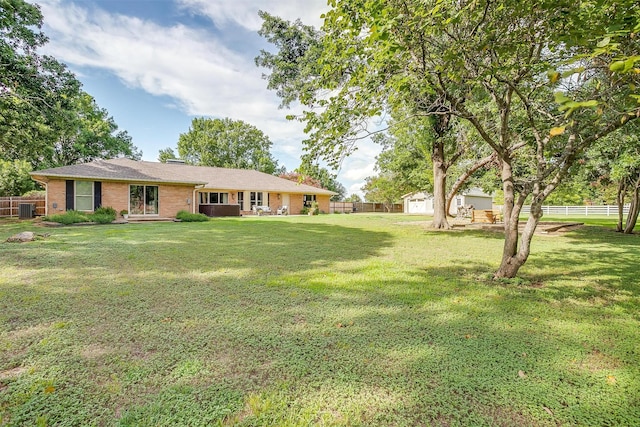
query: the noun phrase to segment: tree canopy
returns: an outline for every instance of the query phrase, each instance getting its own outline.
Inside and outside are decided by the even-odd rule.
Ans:
[[[35,189],[35,184],[29,173],[33,170],[31,166],[27,161],[19,160],[7,161],[0,159],[0,197],[17,196],[22,195],[27,192]]]
[[[337,181],[336,176],[328,171],[328,170],[317,165],[302,165],[298,170],[291,172],[283,172],[278,177],[299,183],[329,190],[337,193],[330,198],[333,201],[343,200],[346,195],[346,189],[341,183]]]
[[[541,205],[569,174],[581,154],[598,140],[638,118],[639,50],[639,5],[632,1],[549,1],[524,3],[516,0],[460,2],[456,0],[370,1],[332,0],[318,45],[309,45],[305,55],[317,58],[312,72],[297,74],[294,83],[283,83],[277,79],[268,82],[283,90],[299,90],[298,99],[306,109],[299,119],[305,122],[309,137],[305,144],[310,156],[335,161],[351,152],[359,139],[371,133],[368,127],[371,118],[403,109],[412,115],[453,116],[469,123],[495,155],[504,194],[505,241],[502,261],[495,277],[514,277],[529,256],[531,239],[542,214]],[[530,203],[531,213],[523,232],[519,234],[519,215],[525,202]]]
[[[252,169],[271,174],[278,172],[278,162],[271,155],[270,150],[272,143],[268,137],[260,130],[254,126],[240,120],[224,119],[194,118],[188,132],[180,135],[177,148],[180,157],[190,164],[241,169]]]
[[[122,155],[139,159],[140,154],[125,131],[119,131],[117,126],[106,110],[99,107],[90,95],[81,90],[81,84],[68,68],[53,57],[39,54],[38,50],[48,41],[41,29],[43,17],[38,6],[19,0],[0,0],[0,159],[8,161],[26,161],[34,168],[60,166],[89,161],[99,158],[110,158]]]
[[[47,38],[40,30],[42,23],[42,15],[38,6],[19,0],[0,0],[0,157],[7,160],[28,159],[35,165],[39,156],[55,139],[57,129],[69,111],[73,110],[72,101],[79,92],[80,84],[73,74],[62,64],[50,56],[39,55],[37,50],[47,42]]]

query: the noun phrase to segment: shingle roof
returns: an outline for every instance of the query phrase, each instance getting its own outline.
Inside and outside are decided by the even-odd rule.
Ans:
[[[221,190],[263,191],[290,193],[318,194],[331,195],[336,194],[331,191],[297,183],[268,174],[253,170],[237,169],[197,166],[175,163],[166,163],[139,161],[123,158],[107,160],[97,160],[89,163],[66,166],[31,172],[32,176],[54,177],[64,179],[85,179],[136,182],[151,182],[196,185],[202,185],[206,188]]]

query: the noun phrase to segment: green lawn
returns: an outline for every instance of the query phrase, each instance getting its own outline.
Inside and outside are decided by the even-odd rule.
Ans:
[[[640,425],[640,237],[616,234],[609,228],[590,226],[562,235],[535,236],[532,255],[516,280],[498,283],[489,280],[501,256],[501,234],[487,231],[434,232],[424,229],[425,217],[357,214],[290,217],[219,219],[204,223],[159,223],[73,227],[45,229],[13,221],[0,221],[0,241],[24,229],[53,233],[46,239],[24,244],[0,243],[0,425],[196,426],[201,425],[323,425],[596,426]]]

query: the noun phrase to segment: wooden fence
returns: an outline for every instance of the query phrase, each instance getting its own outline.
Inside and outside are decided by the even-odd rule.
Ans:
[[[371,212],[394,213],[403,213],[403,204],[388,204],[364,202],[336,202],[332,201],[330,204],[330,213],[348,213]]]
[[[36,215],[45,215],[45,198],[38,196],[30,197],[0,197],[0,217],[19,217],[19,205],[24,203],[35,204],[36,208]]]

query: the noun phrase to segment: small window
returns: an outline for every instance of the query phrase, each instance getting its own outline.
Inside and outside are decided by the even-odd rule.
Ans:
[[[93,193],[94,183],[91,181],[75,181],[75,209],[79,211],[93,211]]]
[[[312,203],[316,201],[316,195],[303,195],[303,206],[311,209]]]

